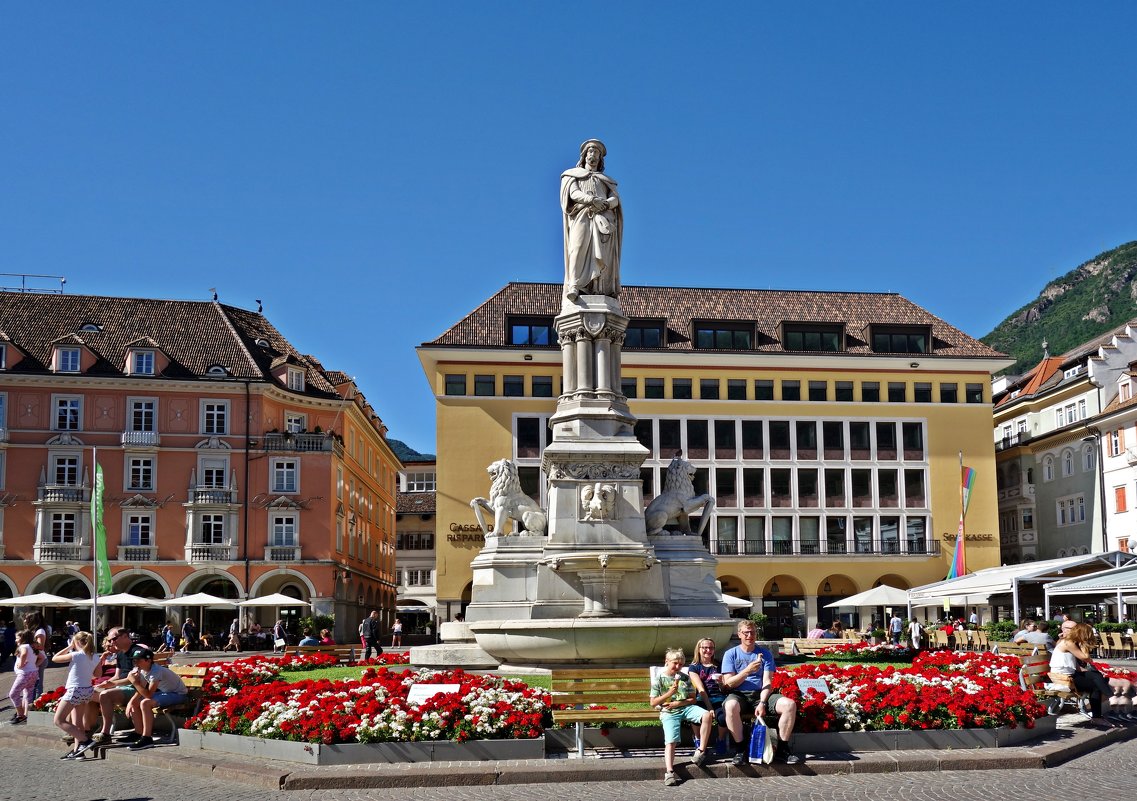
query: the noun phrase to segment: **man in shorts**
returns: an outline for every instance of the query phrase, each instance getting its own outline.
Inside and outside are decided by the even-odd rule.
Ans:
[[[744,732],[741,715],[754,711],[755,717],[763,717],[772,711],[778,714],[778,742],[773,760],[787,764],[797,764],[803,761],[801,756],[789,752],[789,743],[796,722],[797,706],[795,701],[774,691],[771,685],[773,675],[776,670],[772,654],[768,649],[757,646],[757,628],[753,621],[744,619],[739,621],[737,631],[741,644],[726,651],[722,663],[722,685],[729,694],[723,704],[726,725],[731,736],[732,764],[739,766],[749,762],[747,744],[743,742]]]
[[[101,732],[95,735],[94,740],[99,743],[109,742],[114,721],[114,711],[117,706],[125,707],[135,691],[129,678],[133,663],[130,655],[134,645],[126,628],[116,627],[107,636],[108,649],[104,651],[101,658],[105,662],[113,657],[116,663],[116,669],[111,678],[96,687],[96,696],[89,707],[93,712],[96,706],[101,713],[102,723]]]

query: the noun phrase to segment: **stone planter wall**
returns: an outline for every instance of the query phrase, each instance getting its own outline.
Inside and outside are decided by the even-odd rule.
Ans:
[[[481,740],[459,743],[451,741],[328,745],[266,739],[192,730],[179,730],[179,748],[189,751],[200,750],[230,754],[247,758],[281,760],[313,765],[341,765],[375,763],[408,763],[417,762],[540,759],[546,754],[544,738],[524,740]]]
[[[662,726],[625,727],[613,726],[609,728],[585,727],[585,748],[610,748],[627,749],[660,748],[664,746]],[[576,747],[575,728],[545,729],[546,747],[548,751],[574,751]],[[688,733],[685,742],[690,739]]]
[[[1045,716],[1035,721],[1034,729],[1018,728],[943,730],[850,732],[828,733],[799,733],[794,735],[791,744],[793,751],[799,753],[858,752],[904,750],[931,750],[993,748],[1014,746],[1054,732],[1057,717]]]

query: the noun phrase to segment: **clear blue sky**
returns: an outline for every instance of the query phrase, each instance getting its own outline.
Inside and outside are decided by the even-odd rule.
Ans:
[[[626,217],[622,272],[625,284],[897,291],[975,336],[984,335],[1050,279],[1111,247],[1137,238],[1137,3],[619,3],[7,3],[0,15],[0,272],[63,274],[70,292],[205,300],[216,286],[223,302],[264,311],[301,350],[353,375],[396,437],[422,451],[434,450],[433,401],[414,352],[509,281],[560,281],[563,275],[557,175],[575,162],[580,141],[600,136],[608,145],[607,171],[620,182]]]

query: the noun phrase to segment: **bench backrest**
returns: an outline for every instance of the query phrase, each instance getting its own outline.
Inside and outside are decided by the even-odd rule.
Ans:
[[[991,650],[1006,655],[1030,656],[1035,655],[1047,656],[1049,652],[1045,645],[1039,645],[1023,642],[1019,643],[1013,642],[990,642]]]
[[[553,670],[551,679],[554,701],[571,705],[629,703],[648,703],[650,688],[650,673],[648,668],[608,669]]]
[[[1021,665],[1020,677],[1022,686],[1027,689],[1040,689],[1048,682],[1049,660],[1047,656],[1025,655],[1020,657]]]
[[[188,690],[199,690],[203,687],[208,668],[195,665],[173,665],[170,670],[180,677]]]

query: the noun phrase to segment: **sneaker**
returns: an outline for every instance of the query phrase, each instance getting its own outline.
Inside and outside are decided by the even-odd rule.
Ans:
[[[81,755],[96,745],[95,740],[91,739],[77,745],[74,750],[75,755],[77,756]]]
[[[708,755],[706,751],[702,749],[699,749],[694,752],[693,759],[693,763],[700,768],[704,767],[708,759]]]
[[[681,784],[681,780],[672,772],[667,772],[665,774],[664,785],[670,787],[677,786]]]
[[[137,732],[132,731],[119,736],[117,740],[120,743],[134,743],[143,737]]]
[[[26,724],[27,720],[26,716],[14,715],[13,716],[10,721],[11,725],[17,725]]]
[[[77,755],[75,750],[71,750],[66,753],[59,758],[62,760],[69,760],[74,759]]]
[[[794,765],[804,763],[804,759],[801,755],[791,752],[788,747],[776,749],[773,757],[773,761],[781,764]]]
[[[141,736],[128,747],[128,750],[135,751],[146,749],[156,745],[152,737],[146,736]]]
[[[731,761],[731,765],[738,767],[746,765],[750,762],[748,756],[744,751],[736,751],[733,755]]]

